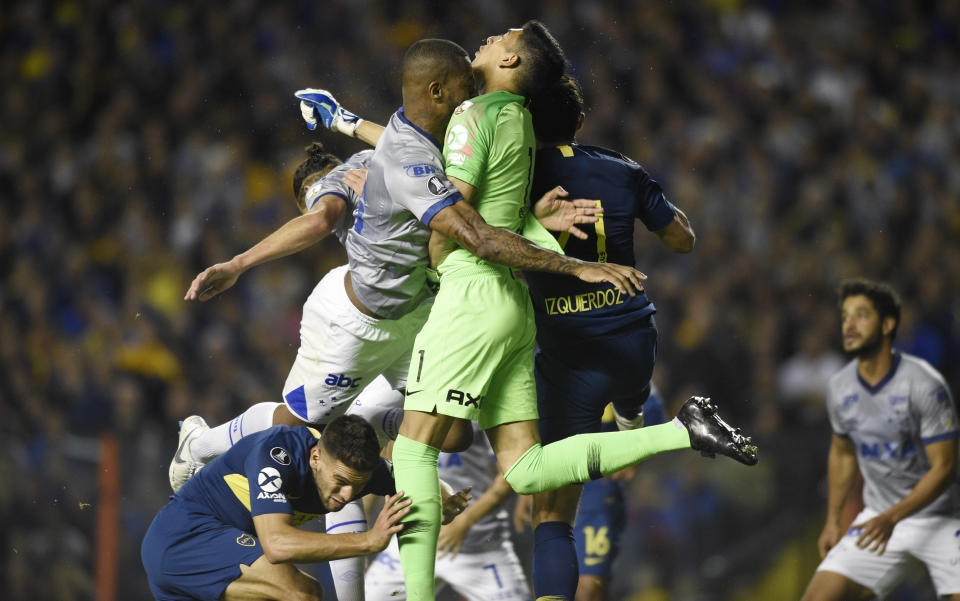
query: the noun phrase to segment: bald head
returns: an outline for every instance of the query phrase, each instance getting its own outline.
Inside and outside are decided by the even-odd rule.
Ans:
[[[469,59],[466,51],[456,43],[441,39],[425,39],[416,42],[408,48],[403,58],[401,70],[402,87],[404,94],[404,103],[407,104],[407,94],[423,91],[433,80],[445,85],[453,79],[460,79],[470,71]]]

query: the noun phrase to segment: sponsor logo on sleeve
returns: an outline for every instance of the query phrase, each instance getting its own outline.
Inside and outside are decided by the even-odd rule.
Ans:
[[[277,463],[285,466],[290,465],[291,461],[290,455],[284,448],[280,447],[275,447],[270,450],[270,455]]]
[[[447,135],[445,143],[449,150],[462,150],[466,145],[468,137],[468,131],[464,125],[456,125],[451,128]]]
[[[465,163],[466,159],[466,155],[461,152],[451,152],[446,156],[448,165],[461,166]]]
[[[437,168],[429,164],[423,163],[417,163],[419,164],[404,165],[403,168],[407,176],[415,178],[424,177],[434,175],[438,172]]]
[[[269,493],[273,493],[279,491],[282,485],[282,480],[279,471],[272,467],[265,467],[258,473],[258,484],[263,491]]]
[[[439,177],[434,176],[429,179],[427,183],[427,187],[431,194],[438,196],[443,196],[448,194],[448,190],[442,182]]]

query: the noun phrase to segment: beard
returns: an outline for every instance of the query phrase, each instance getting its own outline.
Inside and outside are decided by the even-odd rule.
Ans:
[[[844,349],[846,354],[852,358],[863,359],[869,359],[875,357],[881,351],[883,344],[883,338],[880,327],[878,327],[863,340],[860,345],[850,350]]]

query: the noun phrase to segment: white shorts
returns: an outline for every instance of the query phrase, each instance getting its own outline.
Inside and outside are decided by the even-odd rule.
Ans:
[[[396,320],[376,319],[363,314],[352,303],[346,293],[344,278],[348,269],[345,265],[329,271],[316,286],[304,305],[301,323],[301,345],[283,388],[283,400],[292,412],[305,421],[316,424],[324,424],[343,414],[365,386],[382,374],[394,389],[405,388],[410,358],[415,337],[427,319],[433,299],[422,304],[415,310]]]
[[[448,555],[437,561],[435,570],[438,592],[448,584],[460,595],[471,601],[527,601],[531,600],[530,591],[519,560],[510,542],[505,540],[502,546],[493,550],[476,553],[461,553],[451,559]],[[365,598],[369,600],[388,599],[392,601],[402,601],[406,599],[405,587],[396,537],[393,537],[388,547],[374,558],[365,575]]]
[[[838,573],[872,590],[881,599],[887,596],[910,573],[925,566],[930,575],[939,596],[960,593],[960,518],[945,516],[912,516],[903,520],[896,525],[883,555],[856,547],[856,542],[862,533],[857,529],[850,528],[847,533],[829,553],[817,569]],[[865,508],[855,519],[853,524],[860,524],[876,516],[878,512]]]

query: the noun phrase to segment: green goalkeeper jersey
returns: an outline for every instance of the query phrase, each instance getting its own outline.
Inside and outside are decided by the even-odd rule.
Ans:
[[[530,193],[536,144],[530,112],[523,106],[524,97],[504,91],[498,91],[479,96],[463,103],[455,110],[447,129],[443,152],[446,176],[459,179],[475,187],[477,191],[472,204],[488,224],[525,235],[541,245],[559,251],[553,238],[533,219],[529,219]],[[439,271],[443,274],[477,264],[482,261],[463,248],[457,248],[440,264]]]

